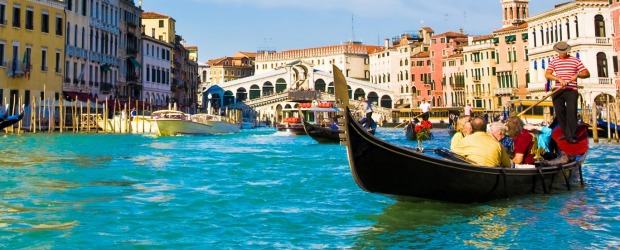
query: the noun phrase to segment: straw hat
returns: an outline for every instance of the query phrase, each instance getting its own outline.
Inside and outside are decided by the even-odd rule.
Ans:
[[[570,45],[565,42],[562,41],[555,44],[553,48],[556,52],[561,53],[568,53],[570,51],[571,47]]]

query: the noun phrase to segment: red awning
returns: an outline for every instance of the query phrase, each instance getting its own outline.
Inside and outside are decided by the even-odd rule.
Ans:
[[[88,93],[74,92],[68,91],[64,91],[65,99],[71,100],[74,101],[81,101],[85,102],[89,100],[93,102],[95,101],[96,97],[90,96],[92,95]]]

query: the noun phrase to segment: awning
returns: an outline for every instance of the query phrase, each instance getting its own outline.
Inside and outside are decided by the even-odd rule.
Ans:
[[[69,100],[76,101],[76,100],[85,102],[89,100],[94,102],[96,97],[92,96],[88,93],[75,92],[67,91],[62,92],[64,93],[65,99]]]
[[[515,42],[516,40],[516,36],[514,35],[509,35],[511,36],[506,36],[505,39],[506,43]]]
[[[128,58],[130,62],[135,66],[133,67],[140,68],[141,68],[141,64],[133,57],[130,57]]]
[[[522,38],[523,40],[527,40],[528,38],[528,33],[522,33]]]
[[[493,40],[494,43],[499,43],[499,37],[494,37]]]
[[[105,71],[110,71],[110,65],[108,64],[104,64],[102,65],[101,66],[102,70]]]

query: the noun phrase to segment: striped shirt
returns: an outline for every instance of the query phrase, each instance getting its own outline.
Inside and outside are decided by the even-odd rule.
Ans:
[[[581,60],[575,57],[569,55],[567,58],[562,58],[558,57],[553,60],[549,65],[548,70],[554,71],[556,76],[562,79],[567,82],[566,88],[570,89],[577,90],[577,81],[571,81],[572,77],[578,73],[586,69],[584,65],[582,64]],[[561,83],[557,80],[555,83],[554,89],[560,87],[561,87]]]

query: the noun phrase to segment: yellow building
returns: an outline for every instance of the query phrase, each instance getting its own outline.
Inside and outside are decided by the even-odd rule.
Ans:
[[[51,0],[28,1],[12,0],[0,1],[0,103],[4,104],[9,103],[12,107],[19,106],[19,102],[31,104],[35,100],[42,98],[59,100],[62,89],[62,85],[64,54],[64,28],[65,18],[63,1]]]

